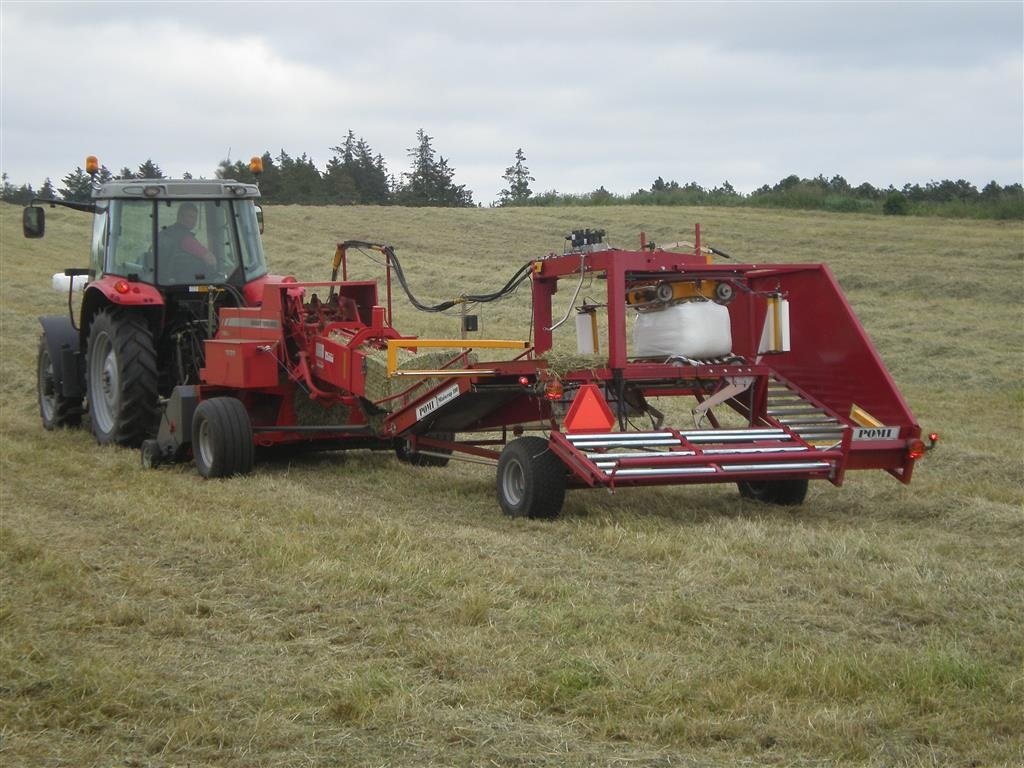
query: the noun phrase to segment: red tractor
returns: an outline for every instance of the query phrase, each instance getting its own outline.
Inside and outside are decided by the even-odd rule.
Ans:
[[[130,180],[98,186],[90,203],[64,204],[95,214],[90,270],[66,270],[70,304],[76,278],[87,276],[78,324],[70,317],[44,317],[38,368],[40,413],[47,429],[80,423],[86,400],[98,442],[140,446],[145,467],[192,459],[204,478],[251,472],[256,447],[395,450],[402,461],[441,467],[453,458],[495,466],[498,503],[511,516],[552,517],[559,513],[567,489],[734,482],[743,497],[787,506],[803,502],[810,479],[841,485],[849,470],[884,470],[905,484],[938,435],[923,432],[825,264],[749,264],[712,261],[727,254],[702,246],[699,226],[693,243],[658,247],[641,236],[638,250],[614,249],[597,229],[573,231],[563,254],[527,260],[499,290],[427,306],[414,297],[393,247],[350,240],[337,245],[330,281],[305,283],[265,274],[256,186],[230,181]],[[533,303],[531,340],[423,339],[402,334],[392,326],[393,277],[416,308],[433,312],[499,300],[529,281]],[[381,302],[376,281],[350,281],[347,276],[347,250],[377,250],[384,258],[386,292]],[[565,325],[576,330],[576,355],[560,358],[553,332]],[[43,236],[44,210],[35,205],[25,209],[25,235]],[[558,320],[553,304],[560,284],[575,287],[564,316]],[[515,356],[479,361],[473,350],[515,349]],[[603,295],[576,303],[585,284]]]
[[[43,424],[48,429],[80,425],[85,410],[89,412],[92,431],[99,443],[136,446],[157,431],[160,401],[178,385],[196,383],[204,361],[204,341],[215,334],[221,308],[256,304],[262,297],[261,285],[268,277],[260,236],[262,226],[258,186],[227,180],[130,179],[97,185],[89,202],[35,201],[23,211],[24,236],[37,239],[45,234],[45,211],[38,202],[93,213],[93,231],[89,269],[66,269],[69,315],[40,317],[43,329],[38,358],[38,401]],[[72,292],[84,290],[77,323],[72,308]],[[90,156],[86,168],[94,174],[99,164]]]

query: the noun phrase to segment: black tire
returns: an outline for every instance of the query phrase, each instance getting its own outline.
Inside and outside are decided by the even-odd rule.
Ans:
[[[140,451],[141,457],[141,466],[145,469],[155,469],[163,463],[163,458],[158,441],[151,439],[147,439],[142,442]]]
[[[497,470],[497,492],[499,504],[507,516],[549,519],[557,517],[564,502],[566,487],[566,467],[551,450],[546,439],[532,436],[515,439],[507,444],[501,454]]]
[[[86,380],[92,431],[98,443],[136,447],[145,439],[155,434],[158,424],[157,362],[152,333],[145,319],[136,311],[105,309],[96,314],[90,327],[86,353]]]
[[[786,506],[798,506],[804,502],[808,488],[808,479],[792,479],[790,480],[753,481],[741,481],[737,483],[740,494],[744,498],[765,503]]]
[[[199,474],[206,478],[214,478],[248,474],[252,469],[254,461],[254,448],[252,424],[248,413],[240,400],[230,397],[219,397],[203,401],[195,410],[192,425],[192,451]]]
[[[76,427],[80,425],[83,412],[83,398],[68,398],[58,391],[54,376],[54,369],[45,334],[40,339],[38,352],[37,371],[37,392],[40,415],[44,429],[53,430],[65,427]]]
[[[452,451],[448,449],[429,449],[432,454],[442,453],[445,456],[427,455],[411,450],[407,441],[403,439],[398,442],[395,448],[396,456],[400,462],[423,467],[444,467],[448,465]],[[454,433],[447,432],[424,435],[427,437],[442,441],[453,442],[455,437]]]

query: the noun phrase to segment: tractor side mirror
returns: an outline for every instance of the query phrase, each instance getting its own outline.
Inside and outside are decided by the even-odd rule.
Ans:
[[[261,206],[257,205],[255,207],[256,216],[258,224],[258,229],[261,236],[264,232],[264,216],[263,211]]]
[[[37,206],[24,207],[22,220],[24,237],[29,238],[42,238],[45,230],[45,213],[44,208]]]

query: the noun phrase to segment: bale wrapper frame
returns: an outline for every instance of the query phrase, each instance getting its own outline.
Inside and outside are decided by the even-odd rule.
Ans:
[[[529,261],[493,299],[529,280],[533,299],[532,341],[421,339],[400,334],[391,324],[393,276],[420,309],[451,308],[455,302],[426,308],[414,298],[391,246],[350,241],[338,245],[330,282],[267,281],[260,304],[221,308],[217,333],[208,340],[200,384],[177,387],[164,406],[158,437],[143,444],[144,465],[192,457],[205,477],[250,472],[254,446],[301,444],[324,449],[394,449],[403,460],[422,465],[445,465],[451,457],[497,465],[497,498],[506,515],[557,517],[567,489],[734,482],[746,498],[787,505],[802,503],[810,479],[841,485],[847,470],[881,469],[908,484],[916,462],[938,439],[933,433],[926,445],[917,422],[825,264],[743,264],[711,260],[722,252],[702,246],[699,225],[692,245],[661,248],[641,237],[637,251],[609,247],[600,231],[574,231],[563,254]],[[347,281],[346,252],[353,247],[376,249],[385,256],[386,300],[380,305],[376,281]],[[553,333],[576,309],[581,359],[557,364]],[[401,349],[454,349],[430,359],[430,366],[398,364]],[[575,290],[567,316],[556,323],[552,304],[560,283]],[[667,424],[661,406],[685,397],[688,424]],[[504,360],[477,361],[474,350],[521,349]],[[583,282],[605,286],[601,299],[577,302]],[[386,353],[385,387],[369,386]],[[627,328],[630,313],[637,314],[632,339]]]

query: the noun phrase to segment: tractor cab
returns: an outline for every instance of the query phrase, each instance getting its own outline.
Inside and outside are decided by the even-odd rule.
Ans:
[[[240,287],[266,274],[267,268],[261,243],[257,208],[254,201],[260,194],[257,187],[231,181],[215,182],[145,180],[134,183],[115,182],[102,185],[96,192],[90,269],[94,280],[110,274],[159,287],[187,286],[201,284],[228,284]]]
[[[94,434],[101,443],[137,444],[156,429],[158,398],[167,396],[175,385],[196,384],[203,364],[203,341],[216,333],[220,308],[257,304],[268,276],[261,240],[262,224],[258,186],[232,180],[130,179],[96,184],[89,201],[36,201],[23,212],[24,236],[43,237],[45,230],[45,210],[39,203],[70,208],[94,214],[88,268],[74,267],[54,276],[54,285],[68,293],[68,315],[40,317],[43,326],[39,362],[39,403],[44,426],[51,428],[79,423],[87,400]],[[83,292],[77,320],[71,297],[77,288]],[[99,162],[89,156],[85,169],[95,177]],[[261,171],[256,158],[249,166],[256,176]]]

